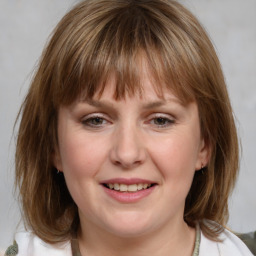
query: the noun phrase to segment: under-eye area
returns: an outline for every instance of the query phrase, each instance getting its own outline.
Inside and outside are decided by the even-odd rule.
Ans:
[[[146,183],[142,183],[134,184],[126,185],[128,184],[111,183],[104,183],[103,186],[109,189],[121,192],[135,192],[148,189],[152,187],[158,185],[155,183],[150,184]]]

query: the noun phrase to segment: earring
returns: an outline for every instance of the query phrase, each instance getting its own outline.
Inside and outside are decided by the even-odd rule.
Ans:
[[[61,172],[58,168],[57,170],[57,174],[59,174]]]
[[[200,170],[203,175],[204,175],[204,171],[206,168],[206,167],[202,162],[201,167],[201,169]]]

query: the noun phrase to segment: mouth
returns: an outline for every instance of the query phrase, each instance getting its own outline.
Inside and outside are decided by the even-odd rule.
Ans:
[[[120,192],[125,192],[134,193],[139,191],[146,190],[152,187],[158,185],[155,183],[146,183],[130,184],[114,183],[103,183],[103,186],[111,190],[117,191]]]
[[[104,190],[108,196],[121,203],[127,204],[132,203],[136,203],[152,194],[155,189],[158,185],[159,184],[151,180],[138,178],[113,178],[115,179],[110,179],[102,181],[101,184],[104,189]]]

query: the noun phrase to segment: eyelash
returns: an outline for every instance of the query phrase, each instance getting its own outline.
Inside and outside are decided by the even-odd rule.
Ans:
[[[82,124],[88,127],[95,128],[99,128],[103,127],[106,123],[110,123],[109,122],[104,116],[98,115],[94,115],[96,116],[90,116],[82,120]],[[171,119],[162,115],[157,115],[153,117],[149,119],[149,120],[147,123],[154,125],[158,128],[167,128],[174,124],[176,120],[172,119]],[[160,122],[165,124],[158,124],[155,122]],[[94,124],[96,123],[92,123],[96,121],[98,123]]]
[[[175,122],[175,120],[161,115],[157,116],[156,116],[151,119],[150,119],[149,123],[153,122],[153,125],[156,125],[158,129],[159,128],[167,128],[174,124]],[[156,124],[156,121],[164,122],[164,124]]]
[[[94,115],[96,116],[91,116],[82,120],[82,124],[89,127],[96,128],[101,128],[104,124],[108,122],[104,117],[99,115]],[[97,121],[95,120],[101,121],[100,124],[91,123],[94,121]]]

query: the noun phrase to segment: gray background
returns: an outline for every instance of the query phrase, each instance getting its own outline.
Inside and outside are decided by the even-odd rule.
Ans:
[[[241,163],[241,170],[236,189],[230,201],[230,217],[229,226],[236,231],[245,232],[256,230],[256,202],[255,198],[256,192],[256,155],[255,151],[256,137],[256,28],[256,0],[184,0],[183,2],[196,14],[204,25],[213,40],[223,67],[237,121],[238,130],[243,148]],[[79,1],[67,0],[0,0],[0,125],[0,245],[0,251],[12,242],[13,235],[19,222],[19,209],[13,195],[14,151],[15,131],[13,134],[13,128],[16,116],[29,84],[36,64],[43,48],[53,28],[66,11]]]

